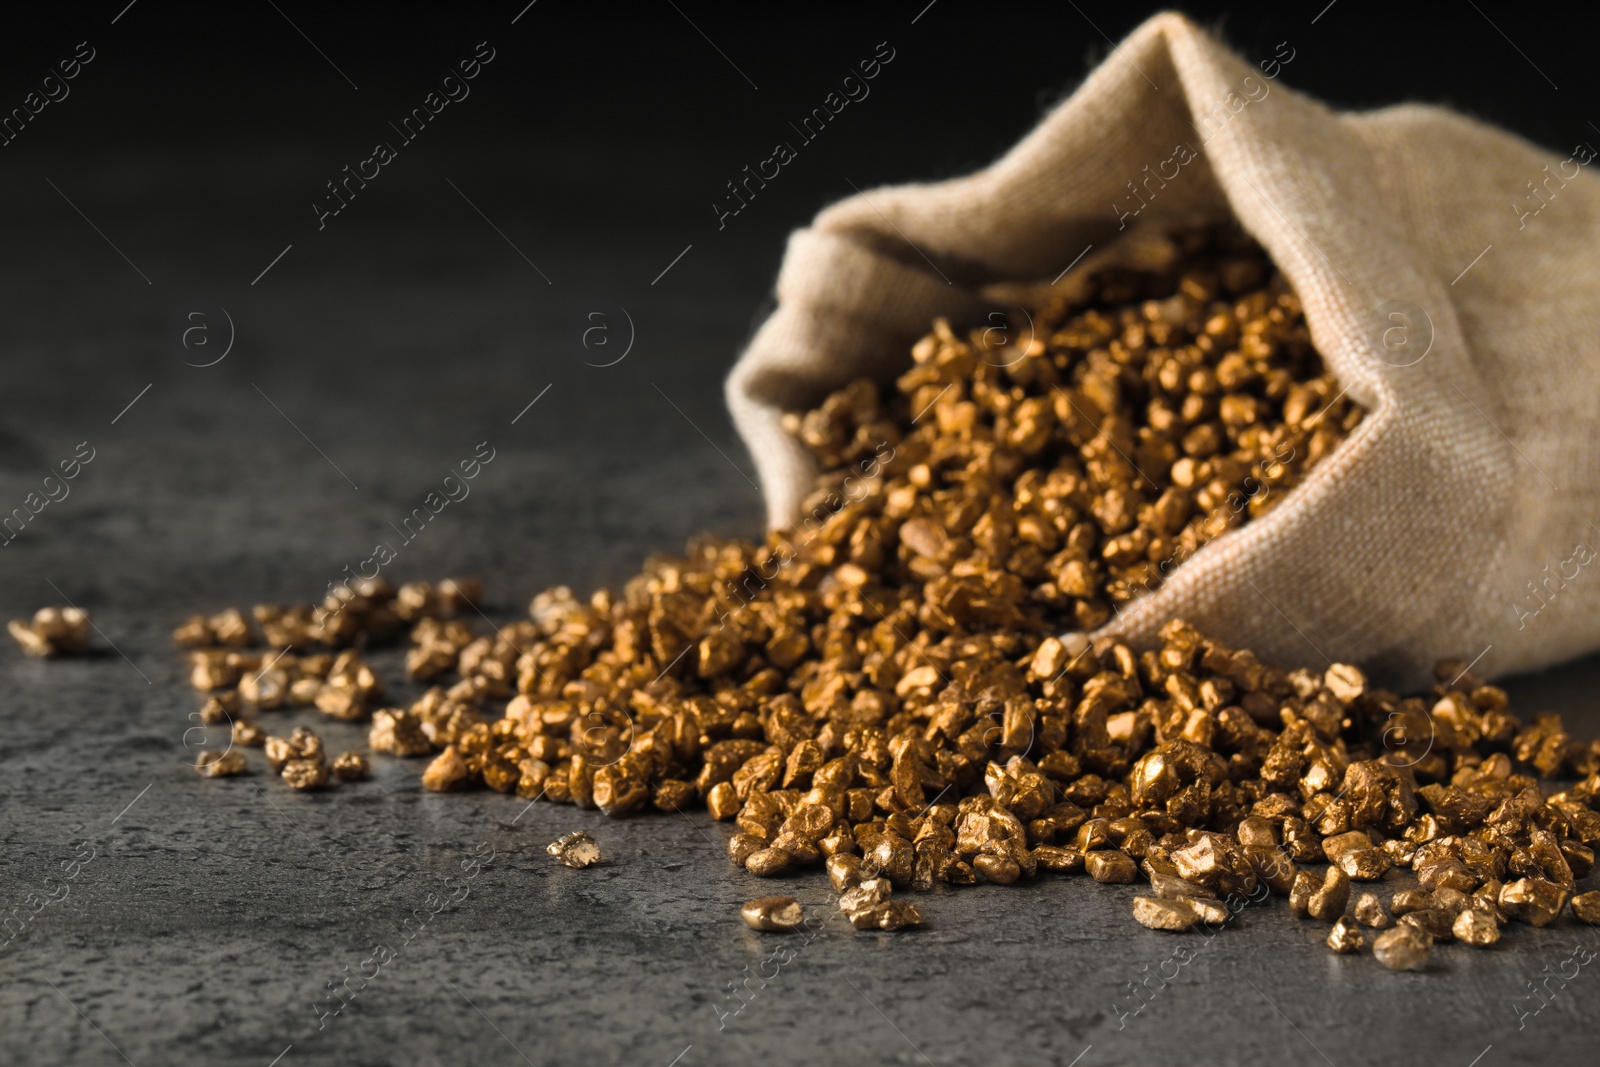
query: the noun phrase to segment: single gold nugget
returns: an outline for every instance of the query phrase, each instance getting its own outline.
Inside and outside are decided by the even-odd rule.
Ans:
[[[1133,899],[1133,916],[1135,920],[1150,929],[1177,932],[1190,930],[1200,922],[1200,915],[1188,899],[1168,899],[1138,896]]]
[[[1326,945],[1336,953],[1352,953],[1359,952],[1366,942],[1358,923],[1351,916],[1341,916],[1333,925],[1326,940]]]
[[[254,644],[254,633],[249,621],[238,608],[229,608],[205,620],[214,644],[236,648],[245,648]]]
[[[262,743],[264,754],[270,769],[275,773],[280,773],[285,765],[292,759],[297,758],[298,754],[290,740],[279,736],[267,736]]]
[[[296,726],[291,733],[289,743],[297,758],[321,762],[325,761],[325,753],[322,739],[314,732],[303,726]]]
[[[781,896],[761,898],[747,902],[741,909],[741,917],[751,929],[767,932],[792,932],[801,926],[804,915],[803,908],[795,898]]]
[[[1357,900],[1352,911],[1356,920],[1363,925],[1371,928],[1380,929],[1388,928],[1393,922],[1378,896],[1371,892],[1363,892]]]
[[[1325,921],[1332,921],[1342,916],[1348,903],[1350,892],[1350,879],[1338,866],[1330,866],[1325,875],[1322,885],[1312,892],[1307,903],[1307,909],[1310,917]]]
[[[423,732],[420,718],[412,712],[397,708],[376,710],[373,714],[368,743],[373,752],[402,757],[429,755],[433,750],[433,746]]]
[[[351,781],[362,779],[368,776],[370,768],[368,761],[360,752],[349,750],[338,755],[333,762],[331,769],[333,774],[342,780]]]
[[[547,851],[558,863],[577,869],[586,868],[600,861],[601,851],[596,841],[586,831],[575,831],[559,838],[547,846]]]
[[[323,788],[329,783],[329,774],[327,766],[320,760],[296,758],[286,762],[280,773],[284,781],[292,788],[298,791],[311,791]]]
[[[203,776],[212,778],[234,776],[247,773],[247,761],[241,752],[230,749],[226,751],[202,751],[196,759],[196,770]]]
[[[179,648],[187,650],[209,647],[215,643],[215,638],[208,621],[204,615],[196,614],[188,619],[173,631],[174,642]]]
[[[972,867],[988,881],[1002,885],[1009,885],[1014,883],[1020,878],[1022,873],[1020,865],[1012,859],[998,855],[984,854],[973,858]],[[1094,854],[1097,860],[1098,855]]]
[[[215,693],[208,697],[198,713],[201,722],[210,725],[234,720],[241,714],[242,702],[239,693],[235,691]]]
[[[1508,917],[1529,923],[1535,926],[1545,926],[1555,921],[1566,904],[1570,892],[1564,887],[1541,877],[1527,877],[1505,885],[1501,892],[1499,900],[1500,906]]]
[[[1401,924],[1378,935],[1374,942],[1373,951],[1380,963],[1392,970],[1421,970],[1426,964],[1431,952],[1432,940],[1428,935],[1410,925]]]
[[[1125,853],[1118,850],[1101,850],[1084,853],[1085,868],[1095,881],[1108,884],[1131,883],[1135,881],[1137,876],[1137,868],[1132,858]]]
[[[1399,920],[1400,924],[1410,926],[1425,933],[1434,941],[1448,941],[1454,938],[1453,927],[1456,916],[1437,908],[1427,908],[1408,913]]]
[[[878,927],[880,911],[890,900],[892,887],[888,880],[880,877],[874,877],[865,880],[841,894],[838,904],[840,910],[851,924],[859,929],[869,929]]]
[[[877,907],[874,913],[879,929],[891,932],[921,926],[925,920],[916,905],[908,901],[891,900]]]
[[[264,745],[267,736],[265,732],[257,723],[247,720],[239,719],[233,721],[231,729],[232,740],[234,744],[248,747],[260,747]]]
[[[1463,942],[1479,947],[1490,947],[1497,943],[1501,935],[1499,922],[1485,911],[1473,908],[1469,908],[1460,912],[1455,918],[1452,925],[1453,936]]]
[[[449,745],[428,766],[422,775],[422,785],[426,790],[440,792],[456,789],[466,784],[470,773],[469,767],[455,745]]]
[[[761,848],[748,856],[745,862],[745,867],[748,872],[759,877],[772,877],[782,873],[791,865],[792,855],[786,849],[775,847]]]

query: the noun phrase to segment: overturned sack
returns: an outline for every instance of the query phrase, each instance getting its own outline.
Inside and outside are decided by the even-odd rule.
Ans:
[[[831,207],[791,238],[777,285],[778,308],[759,330],[727,381],[729,408],[760,469],[772,526],[790,524],[817,471],[808,451],[783,428],[782,416],[863,375],[887,379],[906,367],[908,346],[939,315],[960,322],[1042,280],[1064,286],[1129,252],[1141,231],[1202,219],[1235,220],[1264,247],[1300,295],[1317,350],[1367,416],[1356,431],[1273,511],[1203,547],[1147,598],[1103,629],[1145,646],[1176,615],[1282,663],[1322,658],[1361,663],[1395,685],[1419,685],[1439,658],[1479,654],[1474,671],[1495,676],[1545,665],[1600,647],[1600,581],[1585,572],[1600,490],[1600,442],[1580,429],[1600,401],[1600,376],[1589,374],[1599,337],[1600,188],[1583,170],[1596,154],[1587,144],[1557,156],[1447,110],[1410,104],[1359,115],[1336,113],[1275,83],[1283,53],[1251,67],[1181,16],[1162,14],[1135,31],[1067,101],[994,165],[964,179],[868,191]]]

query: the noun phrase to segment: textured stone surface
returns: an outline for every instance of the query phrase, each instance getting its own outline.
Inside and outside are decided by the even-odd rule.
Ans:
[[[197,706],[166,632],[186,611],[311,596],[476,442],[488,436],[500,450],[466,502],[450,507],[395,563],[400,578],[470,571],[488,579],[501,615],[517,611],[538,585],[567,577],[585,589],[704,525],[739,532],[760,521],[755,491],[644,380],[598,389],[491,344],[468,371],[431,365],[460,327],[441,321],[371,378],[359,399],[325,382],[311,357],[292,375],[253,352],[221,383],[168,363],[70,385],[67,370],[36,371],[37,402],[11,421],[5,489],[18,497],[38,467],[87,436],[100,451],[67,500],[47,508],[1,558],[8,616],[57,599],[48,582],[91,611],[113,650],[89,659],[40,663],[0,650],[5,697],[0,745],[0,901],[22,906],[28,892],[60,893],[60,865],[85,838],[97,856],[0,954],[0,1062],[120,1063],[106,1037],[133,1061],[264,1064],[293,1044],[284,1062],[375,1063],[461,1058],[520,1063],[511,1041],[535,1062],[667,1063],[692,1044],[682,1063],[922,1062],[912,1044],[933,1062],[1066,1063],[1092,1043],[1083,1063],[1315,1059],[1307,1038],[1340,1063],[1373,1061],[1405,1049],[1463,1066],[1492,1042],[1497,1063],[1562,1062],[1588,1046],[1576,1025],[1600,1022],[1579,978],[1517,1031],[1525,981],[1565,959],[1588,927],[1512,928],[1493,952],[1441,943],[1423,974],[1387,974],[1368,954],[1335,959],[1321,943],[1327,927],[1293,920],[1280,902],[1207,940],[1144,931],[1128,917],[1135,886],[1098,886],[1083,875],[918,897],[927,927],[899,935],[858,933],[836,918],[813,938],[783,938],[793,961],[762,964],[777,944],[743,926],[738,906],[777,889],[812,905],[830,901],[821,875],[760,881],[728,864],[724,828],[697,814],[620,820],[488,794],[426,795],[417,784],[422,762],[376,758],[373,780],[298,796],[264,774],[214,782],[194,775],[184,733]],[[656,379],[737,460],[716,396],[718,362],[705,358]],[[496,854],[468,892],[403,945],[402,922],[461,884],[443,882],[483,842]],[[1576,706],[1597,674],[1592,662],[1512,687],[1543,706]],[[359,971],[379,943],[397,952],[342,1014],[317,1027],[327,983]],[[543,846],[573,828],[593,832],[609,858],[586,872],[552,864]],[[267,714],[266,722],[314,725],[333,751],[363,746],[362,729],[303,712]],[[357,493],[249,388],[253,378],[362,486]],[[286,286],[284,321],[313,319],[324,302],[311,282]],[[444,296],[485,315],[513,294],[465,287]],[[158,385],[113,428],[108,419],[153,375]],[[403,422],[350,416],[401,404],[421,410]],[[552,377],[556,388],[513,428],[508,419]],[[377,324],[391,295],[371,290],[358,298]],[[1168,962],[1178,943],[1202,950],[1187,967]],[[378,657],[387,679],[399,677],[398,654]],[[302,343],[326,352],[332,344],[308,329]],[[1147,982],[1143,1011],[1128,983]]]

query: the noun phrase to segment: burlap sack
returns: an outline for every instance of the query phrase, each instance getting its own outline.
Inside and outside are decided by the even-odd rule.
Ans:
[[[1316,346],[1368,417],[1342,447],[1264,518],[1226,534],[1183,563],[1161,589],[1107,627],[1141,644],[1177,615],[1283,665],[1356,661],[1393,685],[1419,684],[1441,656],[1479,657],[1475,671],[1494,676],[1546,665],[1600,647],[1600,568],[1591,568],[1600,476],[1593,420],[1600,407],[1600,184],[1584,172],[1594,149],[1554,154],[1446,110],[1409,104],[1366,114],[1338,114],[1274,81],[1292,44],[1251,66],[1181,16],[1165,14],[1146,22],[1028,136],[988,169],[953,181],[877,189],[833,205],[791,237],[777,284],[778,307],[754,337],[726,383],[732,416],[758,464],[773,525],[789,524],[815,472],[806,452],[781,429],[779,416],[864,373],[889,377],[909,364],[908,346],[939,314],[962,320],[980,308],[979,289],[993,283],[1051,279],[1092,243],[1092,258],[1115,250],[1139,224],[1230,214],[1265,247],[1301,295]],[[1177,167],[1178,145],[1197,157]]]

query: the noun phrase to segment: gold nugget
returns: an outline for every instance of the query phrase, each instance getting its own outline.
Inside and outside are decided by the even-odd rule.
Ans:
[[[350,781],[358,780],[368,776],[370,769],[367,759],[357,751],[349,750],[338,755],[332,763],[331,770],[334,775],[343,780]]]
[[[793,897],[763,897],[748,902],[741,908],[741,915],[746,924],[754,930],[769,932],[791,932],[799,928],[804,916],[803,908]]]
[[[283,766],[280,773],[285,782],[292,788],[299,791],[310,791],[324,788],[329,783],[329,774],[327,766],[319,759],[295,758],[287,761]]]
[[[1328,947],[1337,953],[1358,953],[1365,943],[1365,938],[1355,920],[1349,916],[1341,916],[1333,925],[1326,940]]]
[[[600,861],[601,857],[600,848],[591,835],[584,831],[575,831],[559,838],[547,846],[547,851],[559,864],[578,869],[586,868]]]
[[[1136,896],[1133,901],[1133,916],[1136,921],[1150,929],[1179,932],[1191,929],[1201,921],[1199,913],[1189,900],[1184,898],[1170,899]]]
[[[1385,966],[1392,970],[1420,970],[1425,967],[1431,952],[1432,939],[1426,934],[1409,925],[1401,924],[1378,935],[1374,941],[1373,952],[1377,959]]]
[[[195,766],[197,771],[205,777],[225,777],[243,774],[247,772],[247,763],[242,753],[230,749],[226,751],[203,751],[198,755]]]
[[[77,607],[42,607],[34,615],[31,621],[11,620],[8,624],[8,631],[28,655],[40,658],[83,654],[87,649],[92,625],[87,614]]]

